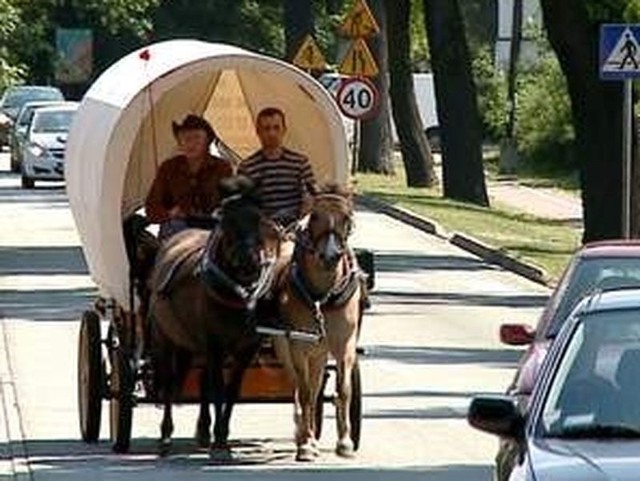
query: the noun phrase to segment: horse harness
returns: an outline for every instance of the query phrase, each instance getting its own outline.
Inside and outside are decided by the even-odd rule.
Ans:
[[[355,254],[349,247],[343,255],[347,254],[347,263],[348,273],[342,280],[325,293],[315,292],[306,279],[301,267],[302,256],[305,252],[314,251],[316,247],[310,242],[308,229],[298,231],[290,273],[290,280],[294,295],[306,305],[312,312],[315,326],[319,333],[321,338],[326,338],[325,318],[323,310],[338,308],[347,304],[355,294],[365,275],[359,268]]]

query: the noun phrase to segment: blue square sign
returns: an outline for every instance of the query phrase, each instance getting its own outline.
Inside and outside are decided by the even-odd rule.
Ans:
[[[640,78],[640,24],[606,24],[601,27],[600,40],[600,75],[603,80],[627,80]]]

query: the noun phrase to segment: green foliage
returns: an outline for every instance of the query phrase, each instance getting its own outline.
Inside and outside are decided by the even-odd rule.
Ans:
[[[484,133],[485,138],[496,141],[502,138],[506,129],[507,119],[507,85],[505,73],[496,68],[492,54],[492,50],[487,47],[476,52],[473,61],[473,67],[477,90],[478,100],[478,106],[483,125]]]
[[[539,60],[520,75],[518,85],[517,120],[518,118],[517,133],[519,149],[529,164],[536,164],[541,168],[552,166],[562,169],[575,167],[573,151],[574,132],[572,124],[571,106],[565,79],[557,59],[547,47],[541,51]]]
[[[414,67],[414,71],[425,71],[429,70],[430,60],[425,23],[424,8],[423,0],[412,0],[411,5],[411,55],[412,63]]]
[[[9,86],[20,82],[25,73],[24,68],[15,58],[7,47],[13,34],[20,23],[19,12],[9,0],[0,0],[0,95]]]
[[[586,5],[588,13],[592,21],[596,23],[617,22],[627,21],[628,22],[636,22],[640,21],[640,0],[587,0]]]

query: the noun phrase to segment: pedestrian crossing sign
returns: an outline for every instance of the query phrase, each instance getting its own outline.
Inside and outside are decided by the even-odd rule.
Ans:
[[[600,75],[603,80],[628,80],[640,78],[640,24],[608,24],[602,26],[600,38]]]

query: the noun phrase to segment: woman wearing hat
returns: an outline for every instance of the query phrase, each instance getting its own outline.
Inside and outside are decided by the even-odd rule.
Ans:
[[[149,193],[145,205],[147,216],[150,222],[160,224],[159,239],[165,239],[182,230],[192,226],[194,220],[210,215],[219,204],[220,198],[218,185],[222,179],[233,175],[233,167],[229,161],[212,156],[209,152],[209,147],[215,138],[215,134],[210,124],[204,118],[194,115],[188,115],[181,124],[173,122],[173,131],[179,146],[181,153],[167,160],[160,166]]]

